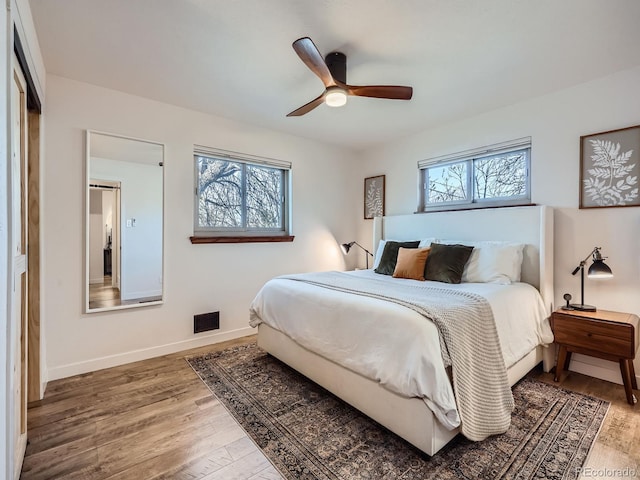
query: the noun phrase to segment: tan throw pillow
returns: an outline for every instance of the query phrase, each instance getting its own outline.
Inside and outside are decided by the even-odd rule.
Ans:
[[[400,247],[398,252],[397,261],[393,276],[395,278],[405,278],[423,281],[425,280],[424,274],[425,266],[431,248],[404,248]]]

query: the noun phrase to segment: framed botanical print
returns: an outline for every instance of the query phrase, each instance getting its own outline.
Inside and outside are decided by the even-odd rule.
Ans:
[[[365,178],[364,183],[364,219],[372,219],[378,216],[384,216],[385,212],[385,175],[376,176]]]
[[[638,180],[640,176],[640,125],[631,127],[588,135],[580,137],[580,198],[579,209],[595,208],[640,206],[640,198],[638,186]]]

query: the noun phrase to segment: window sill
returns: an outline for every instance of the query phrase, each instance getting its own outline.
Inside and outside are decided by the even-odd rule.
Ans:
[[[521,202],[523,203],[518,203],[498,205],[484,205],[476,203],[474,204],[468,204],[457,208],[452,206],[433,207],[419,211],[413,213],[419,214],[428,213],[443,212],[462,211],[469,210],[486,209],[507,208],[514,207],[533,206],[537,205],[534,203]]]
[[[293,242],[295,237],[290,235],[275,235],[271,236],[191,236],[190,240],[192,244],[201,244],[224,243],[250,243]]]

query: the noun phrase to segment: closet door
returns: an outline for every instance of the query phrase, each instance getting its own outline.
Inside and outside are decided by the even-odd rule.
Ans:
[[[11,341],[10,371],[13,394],[11,401],[13,414],[11,421],[12,438],[14,449],[14,478],[19,478],[26,445],[27,433],[27,291],[27,154],[27,124],[26,83],[16,58],[14,57],[13,78],[11,100],[11,194],[10,217],[10,258],[12,273],[12,279],[10,302],[10,318],[9,333]]]

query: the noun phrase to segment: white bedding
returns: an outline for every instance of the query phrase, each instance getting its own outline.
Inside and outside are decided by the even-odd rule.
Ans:
[[[388,389],[405,396],[422,398],[443,425],[452,430],[461,424],[452,388],[442,361],[438,334],[435,325],[414,311],[402,306],[374,298],[355,295],[281,278],[276,278],[266,283],[251,304],[251,325],[256,326],[263,322],[282,332],[307,349],[371,379],[377,380]],[[445,284],[437,282],[425,282],[439,287],[465,290],[485,297],[491,306],[499,335],[506,367],[510,367],[539,344],[551,343],[553,339],[542,300],[534,287],[524,283],[505,285],[482,283]],[[425,283],[376,274],[371,270],[349,272],[350,275],[370,276],[390,282]]]

